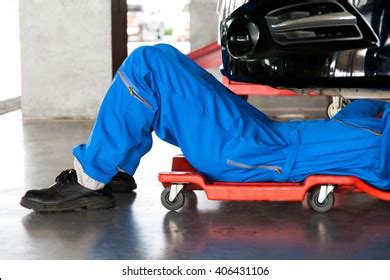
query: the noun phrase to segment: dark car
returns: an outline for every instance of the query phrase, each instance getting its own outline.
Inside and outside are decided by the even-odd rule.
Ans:
[[[252,0],[238,7],[231,7],[228,3],[235,1],[224,1],[220,18],[220,36],[222,49],[223,65],[222,73],[231,80],[264,84],[273,86],[300,89],[305,88],[320,89],[322,93],[330,95],[340,95],[348,99],[359,98],[390,98],[390,52],[390,1],[384,0]],[[229,8],[234,10],[231,14]]]

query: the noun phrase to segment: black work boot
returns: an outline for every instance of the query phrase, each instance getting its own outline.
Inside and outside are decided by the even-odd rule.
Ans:
[[[56,179],[56,183],[50,187],[45,189],[27,191],[25,195],[22,198],[20,203],[23,207],[37,211],[46,212],[59,212],[86,209],[105,209],[113,207],[115,205],[113,197],[109,194],[99,191],[95,191],[84,187],[77,182],[77,177],[75,169],[70,169],[62,172]]]
[[[119,171],[103,189],[104,192],[113,193],[129,193],[136,189],[137,185],[133,177],[133,176],[130,175],[124,172]]]

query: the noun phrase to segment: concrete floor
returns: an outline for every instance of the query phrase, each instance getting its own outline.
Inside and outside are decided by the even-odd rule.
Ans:
[[[153,149],[143,160],[135,176],[139,186],[135,193],[116,195],[117,206],[110,210],[53,214],[38,214],[18,206],[20,198],[27,189],[46,187],[52,183],[56,175],[65,168],[71,167],[72,159],[70,152],[73,146],[86,140],[91,122],[60,121],[42,122],[22,122],[20,112],[14,112],[0,116],[1,143],[0,148],[0,166],[1,170],[0,187],[0,259],[386,259],[390,258],[390,203],[378,201],[362,194],[346,195],[337,195],[335,209],[327,214],[318,214],[298,203],[235,203],[208,201],[203,193],[197,192],[180,212],[168,212],[161,204],[159,199],[162,188],[157,180],[157,172],[169,169],[171,157],[181,151],[156,139]]]

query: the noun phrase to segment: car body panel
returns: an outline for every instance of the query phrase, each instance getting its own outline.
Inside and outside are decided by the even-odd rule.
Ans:
[[[295,88],[376,88],[385,89],[390,88],[390,42],[389,38],[390,30],[390,2],[383,0],[330,0],[326,1],[318,0],[257,0],[246,3],[221,20],[220,27],[223,66],[222,73],[231,80]]]

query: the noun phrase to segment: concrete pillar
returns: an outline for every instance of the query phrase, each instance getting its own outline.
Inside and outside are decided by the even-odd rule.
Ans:
[[[190,35],[191,51],[196,49],[212,42],[217,41],[218,27],[218,17],[216,13],[217,4],[217,0],[191,0],[190,5]]]
[[[20,0],[21,63],[22,67],[22,107],[23,117],[31,119],[52,118],[94,118],[104,94],[112,79],[112,69],[111,0]]]
[[[18,96],[21,94],[20,79],[20,51],[19,28],[19,12],[18,1],[12,0],[0,0],[0,32],[1,36],[0,67],[1,86],[0,97],[0,102]],[[2,110],[3,108],[0,109],[0,114],[5,112],[8,110]]]

